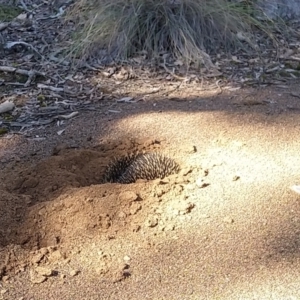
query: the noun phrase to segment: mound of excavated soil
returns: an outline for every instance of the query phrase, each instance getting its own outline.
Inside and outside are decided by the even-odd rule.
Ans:
[[[23,270],[28,267],[32,269],[32,282],[38,282],[46,280],[47,276],[52,276],[51,265],[69,263],[74,254],[78,253],[78,244],[84,245],[87,240],[101,239],[106,240],[116,240],[118,236],[134,234],[140,231],[147,231],[150,227],[152,231],[162,232],[175,229],[174,216],[184,215],[190,212],[194,206],[189,200],[185,190],[185,186],[194,182],[199,169],[181,165],[181,172],[166,178],[148,182],[141,180],[134,184],[125,185],[115,184],[101,184],[101,179],[108,163],[115,157],[135,151],[164,151],[160,141],[129,141],[127,142],[114,142],[110,144],[97,146],[92,149],[69,149],[65,147],[55,148],[52,156],[33,166],[18,170],[7,171],[2,192],[0,215],[0,244],[3,249],[0,253],[1,269],[1,278]],[[120,268],[119,264],[114,265],[112,257],[114,256],[114,244],[111,244],[108,257],[103,255],[104,264],[97,269],[101,274],[118,280],[119,276],[111,275]],[[122,277],[126,272],[126,266],[121,273]],[[208,172],[202,171],[203,178]],[[179,163],[181,158],[174,157]],[[51,269],[45,271],[45,266]]]

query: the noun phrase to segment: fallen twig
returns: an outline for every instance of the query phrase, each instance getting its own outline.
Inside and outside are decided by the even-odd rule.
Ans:
[[[32,13],[32,10],[28,9],[27,5],[25,4],[23,0],[20,0],[20,5],[22,6],[22,10],[23,8],[26,12],[31,13]]]
[[[74,111],[76,112],[73,112],[67,115],[59,115],[54,117],[54,119],[70,119],[74,117],[80,113],[78,111]]]
[[[5,72],[9,72],[16,73],[22,75],[28,76],[28,77],[32,76],[32,74],[46,77],[46,74],[43,72],[41,72],[33,70],[27,71],[29,70],[19,69],[14,67],[4,66],[0,66],[0,71]]]
[[[283,57],[285,56],[280,56],[281,59],[287,60],[298,61],[299,62],[300,61],[300,57],[295,56]]]
[[[38,84],[38,86],[37,84],[38,88],[51,90],[51,91],[56,92],[64,92],[64,88],[61,88],[50,86],[43,84]]]
[[[59,12],[57,14],[48,16],[46,17],[38,18],[36,21],[51,19],[59,18],[61,16],[65,13],[64,7],[63,6],[59,8]]]

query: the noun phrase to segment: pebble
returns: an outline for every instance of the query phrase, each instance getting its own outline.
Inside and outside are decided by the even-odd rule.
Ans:
[[[122,201],[130,202],[135,201],[139,198],[137,194],[131,191],[124,191],[126,192],[121,192],[119,195],[119,199]]]
[[[228,217],[226,217],[222,220],[226,223],[230,224],[234,223],[234,219],[231,219],[233,218],[226,216]]]
[[[134,215],[143,208],[142,207],[139,203],[132,203],[132,205],[130,207],[130,215]]]
[[[48,259],[49,261],[54,262],[61,260],[63,258],[64,258],[62,254],[59,250],[57,250],[53,251],[49,256]]]
[[[150,216],[146,221],[146,226],[150,227],[154,227],[157,226],[158,222],[158,217],[154,215]]]
[[[239,180],[240,178],[240,176],[236,175],[235,175],[232,180],[235,181]]]
[[[30,274],[30,281],[35,284],[39,284],[45,281],[46,281],[47,277],[39,274]]]
[[[128,216],[127,215],[124,211],[120,211],[118,215],[118,218],[123,219],[124,219]]]
[[[175,225],[173,224],[168,224],[163,228],[162,229],[162,230],[168,232],[166,231],[171,231],[175,230]]]
[[[189,151],[187,152],[191,154],[193,153],[196,153],[198,151],[196,146],[194,145],[190,146],[189,147],[187,150]]]
[[[184,215],[191,212],[191,211],[195,206],[195,204],[191,202],[181,201],[180,201],[175,204],[174,205],[173,207],[175,215]]]
[[[51,268],[42,267],[38,266],[39,267],[36,267],[35,271],[40,275],[47,277],[49,277],[53,274],[53,270],[49,269]]]
[[[126,263],[127,263],[132,259],[130,257],[126,255],[127,256],[123,256],[125,257],[123,258]]]
[[[79,270],[71,270],[69,274],[71,277],[77,276],[80,272]]]
[[[199,178],[196,180],[196,184],[199,188],[203,188],[208,186],[209,184],[209,183],[204,181],[203,178],[199,177],[201,178]]]

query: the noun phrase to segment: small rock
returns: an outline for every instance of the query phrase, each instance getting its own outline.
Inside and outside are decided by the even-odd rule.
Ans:
[[[155,196],[160,197],[164,195],[165,194],[165,190],[161,188],[157,188],[153,195],[155,198]]]
[[[43,254],[44,255],[48,254],[49,253],[49,249],[46,247],[41,248],[39,249],[39,253]]]
[[[113,276],[113,281],[114,283],[122,281],[128,277],[132,276],[131,275],[129,268],[129,266],[128,264],[124,264],[126,265],[120,267],[119,270],[117,270]]]
[[[45,255],[43,253],[39,253],[35,255],[31,258],[31,263],[36,264],[34,263],[39,263],[44,257]]]
[[[175,230],[175,225],[173,224],[167,224],[162,230],[166,232]]]
[[[127,215],[125,212],[121,211],[120,211],[118,215],[118,218],[120,219],[124,219],[128,216]]]
[[[240,176],[236,175],[235,175],[232,180],[235,181],[239,180],[240,178]]]
[[[126,255],[127,256],[123,256],[125,257],[123,258],[126,263],[127,263],[132,259],[130,257]]]
[[[131,204],[130,209],[130,215],[134,215],[143,208],[142,207],[139,203],[134,202],[134,203]]]
[[[197,151],[197,147],[195,145],[191,145],[193,146],[190,146],[189,150],[188,148],[189,152],[190,153],[196,153]]]
[[[48,259],[50,262],[55,262],[60,260],[64,258],[60,251],[58,250],[53,251],[49,256]]]
[[[130,202],[135,201],[139,199],[139,196],[135,193],[131,191],[124,191],[126,192],[121,192],[119,195],[119,199],[122,201],[126,202]]]
[[[47,215],[47,211],[45,207],[41,208],[38,212],[38,215],[41,216],[45,215],[46,216]]]
[[[205,182],[203,178],[199,178],[196,180],[196,184],[199,188],[203,188],[208,186],[210,184],[207,182]]]
[[[176,215],[184,215],[191,212],[191,211],[195,206],[195,204],[190,202],[180,201],[179,202],[175,204],[173,208]]]
[[[54,272],[50,269],[45,267],[41,267],[39,266],[35,268],[35,270],[38,274],[46,277],[50,277],[53,273]]]
[[[37,272],[31,271],[30,274],[30,281],[35,284],[39,284],[45,281],[46,281],[47,277],[36,273]]]
[[[69,274],[71,277],[77,276],[80,272],[79,270],[71,270]]]
[[[154,215],[150,216],[146,221],[146,226],[151,227],[151,228],[157,226],[158,222],[158,217]]]
[[[226,223],[230,224],[234,223],[234,219],[231,219],[233,218],[226,216],[228,217],[226,217],[222,220]]]

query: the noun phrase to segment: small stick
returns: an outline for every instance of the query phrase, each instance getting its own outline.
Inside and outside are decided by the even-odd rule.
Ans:
[[[25,75],[29,77],[33,76],[32,74],[46,77],[46,74],[43,72],[41,72],[33,70],[27,71],[29,70],[19,69],[14,67],[4,66],[0,66],[0,71],[5,72],[9,72],[16,73],[21,75]]]
[[[59,88],[51,86],[50,86],[43,84],[38,84],[38,86],[37,84],[38,88],[51,90],[51,91],[56,92],[64,92],[64,89],[63,88]]]

